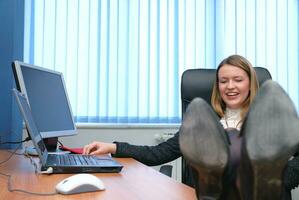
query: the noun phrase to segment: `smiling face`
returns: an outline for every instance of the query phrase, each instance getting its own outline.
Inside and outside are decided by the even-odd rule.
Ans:
[[[250,81],[248,76],[246,72],[242,69],[233,65],[225,64],[219,69],[218,74],[218,81],[219,79],[218,86],[220,95],[222,99],[226,105],[226,107],[233,109],[238,109],[242,107],[244,102],[248,97],[250,89]]]

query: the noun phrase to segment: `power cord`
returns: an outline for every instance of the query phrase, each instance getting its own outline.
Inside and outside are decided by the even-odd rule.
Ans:
[[[5,144],[16,144],[23,143],[32,139],[29,137],[25,138],[24,140],[20,141],[15,141],[9,142],[11,141],[7,142],[1,142],[0,145]]]
[[[53,172],[53,168],[52,167],[48,167],[46,171],[40,171],[41,174],[52,174]]]
[[[0,143],[0,145],[3,144],[21,144],[30,140],[32,139],[29,137],[28,137],[26,138],[25,139],[21,141],[5,142]],[[16,149],[12,151],[10,150],[5,150],[7,151],[11,153],[12,153],[11,157],[14,155],[24,155],[24,153],[18,153],[17,150],[19,149],[20,145],[16,148]],[[9,160],[10,158],[8,160],[4,161],[3,163]],[[2,163],[2,162],[0,162],[0,166]]]

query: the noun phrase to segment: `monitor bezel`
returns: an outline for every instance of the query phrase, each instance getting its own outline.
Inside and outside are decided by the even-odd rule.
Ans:
[[[24,80],[22,71],[22,67],[25,67],[45,72],[54,74],[59,76],[61,79],[63,85],[64,91],[69,109],[71,118],[72,120],[72,125],[73,129],[62,130],[44,131],[40,131],[42,138],[51,138],[69,136],[73,136],[77,134],[77,129],[74,120],[72,109],[67,92],[65,83],[64,78],[62,73],[57,71],[45,68],[35,65],[19,61],[18,62],[17,60],[13,62],[14,73],[16,82],[17,90],[24,94],[26,98],[29,105],[30,106],[29,98],[28,97]]]

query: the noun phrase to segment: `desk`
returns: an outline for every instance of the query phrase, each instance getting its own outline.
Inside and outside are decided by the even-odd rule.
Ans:
[[[62,195],[58,194],[53,196],[38,196],[17,192],[9,192],[7,189],[7,177],[0,175],[0,199],[11,200],[17,200],[22,199],[26,200],[37,199],[49,200],[62,199],[84,199],[119,200],[172,200],[196,200],[194,189],[178,182],[139,162],[131,158],[116,158],[124,167],[120,173],[96,173],[94,174],[102,180],[106,186],[106,190],[97,192],[93,192],[70,195]],[[35,174],[33,165],[31,164],[30,159],[22,155],[15,155],[8,161],[0,166],[0,172],[12,175],[12,188],[16,188],[39,193],[50,193],[55,191],[55,187],[57,183],[74,174],[55,174],[49,175]],[[0,149],[0,163],[11,154],[8,152]]]

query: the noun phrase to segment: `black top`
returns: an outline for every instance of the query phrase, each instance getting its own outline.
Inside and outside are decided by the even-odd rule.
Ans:
[[[166,141],[159,144],[155,146],[150,146],[132,145],[127,143],[119,142],[113,142],[117,145],[117,149],[116,154],[112,155],[115,157],[131,157],[147,165],[151,166],[160,165],[174,160],[182,156],[179,146],[179,132],[177,132],[174,136]]]

